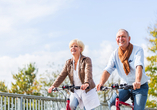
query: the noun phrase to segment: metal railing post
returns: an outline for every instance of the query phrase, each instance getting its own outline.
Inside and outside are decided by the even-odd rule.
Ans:
[[[10,109],[10,97],[8,97],[8,110]]]
[[[20,110],[23,110],[23,97],[21,97],[20,104]]]
[[[2,95],[1,98],[1,110],[3,110],[3,104]]]

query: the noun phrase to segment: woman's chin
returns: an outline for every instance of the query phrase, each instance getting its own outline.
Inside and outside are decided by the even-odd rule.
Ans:
[[[71,53],[73,56],[77,54],[75,53]]]
[[[74,56],[78,55],[78,53],[70,53]]]

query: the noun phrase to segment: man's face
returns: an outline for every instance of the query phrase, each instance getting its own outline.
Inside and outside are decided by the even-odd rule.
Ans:
[[[128,34],[124,31],[120,31],[117,33],[116,40],[118,45],[122,50],[126,50],[126,49],[129,44],[130,40],[130,36],[128,36]]]

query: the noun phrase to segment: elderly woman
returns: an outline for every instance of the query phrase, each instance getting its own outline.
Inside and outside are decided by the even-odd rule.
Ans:
[[[49,93],[51,93],[52,89],[59,86],[63,81],[66,77],[67,76],[69,77],[70,83],[75,85],[76,86],[81,86],[81,89],[79,90],[74,90],[70,97],[70,104],[71,110],[75,110],[77,108],[78,104],[81,109],[84,107],[84,110],[94,110],[94,108],[100,105],[100,104],[97,93],[95,88],[95,84],[92,78],[92,63],[90,58],[82,55],[83,49],[84,51],[84,46],[83,42],[77,39],[74,40],[72,40],[69,44],[70,51],[72,55],[72,58],[66,61],[66,63],[62,71],[56,80],[53,84],[48,90]],[[86,88],[89,87],[89,89]]]

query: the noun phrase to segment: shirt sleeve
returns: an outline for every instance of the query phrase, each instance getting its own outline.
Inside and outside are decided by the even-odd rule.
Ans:
[[[134,65],[136,69],[136,66],[141,65],[144,69],[144,52],[142,48],[141,48],[136,52],[135,57],[135,62]]]
[[[115,52],[113,52],[109,59],[108,63],[104,70],[108,71],[110,74],[114,71],[116,67],[115,64]]]

